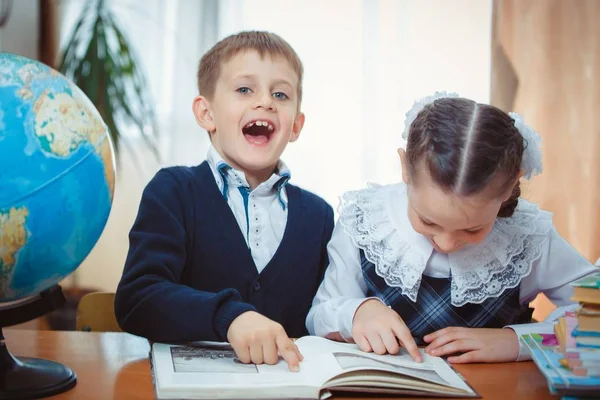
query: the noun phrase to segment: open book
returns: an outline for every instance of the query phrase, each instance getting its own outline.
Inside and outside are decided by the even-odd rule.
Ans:
[[[332,392],[366,392],[436,397],[479,397],[453,369],[441,358],[423,354],[423,363],[414,362],[405,350],[396,355],[379,355],[363,352],[354,344],[340,343],[313,336],[308,336],[295,341],[305,359],[301,363],[299,372],[289,372],[287,365],[282,359],[275,365],[242,364],[236,357],[234,352],[228,344],[218,343],[198,342],[188,346],[179,346],[160,343],[153,343],[151,353],[155,387],[157,399],[193,399],[288,398],[323,399],[331,396]]]

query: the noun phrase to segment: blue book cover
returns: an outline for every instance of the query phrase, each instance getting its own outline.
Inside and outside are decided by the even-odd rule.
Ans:
[[[580,337],[585,336],[592,337],[596,337],[600,338],[600,331],[584,331],[586,332],[579,331],[576,327],[571,333],[572,336],[575,337]]]
[[[578,287],[597,289],[600,289],[600,272],[597,272],[590,275],[580,278],[570,284],[573,286]]]
[[[576,348],[585,348],[600,349],[600,332],[588,331],[584,332],[580,331],[576,328],[570,333],[574,339],[576,343]]]
[[[533,360],[540,371],[546,379],[551,393],[563,395],[586,395],[584,396],[596,395],[600,396],[600,377],[575,376],[568,368],[561,364],[560,360],[566,357],[560,351],[555,341],[548,341],[546,337],[554,335],[528,334],[524,334],[519,338],[528,348]]]

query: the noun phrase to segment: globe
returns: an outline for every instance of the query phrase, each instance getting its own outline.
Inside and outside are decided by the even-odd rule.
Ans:
[[[108,130],[96,108],[78,87],[58,72],[39,62],[14,54],[0,53],[0,309],[14,302],[37,294],[55,285],[73,272],[83,261],[96,244],[104,228],[111,209],[114,191],[115,171],[114,155]]]

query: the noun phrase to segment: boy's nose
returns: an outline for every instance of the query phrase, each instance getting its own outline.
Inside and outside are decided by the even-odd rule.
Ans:
[[[275,109],[273,99],[271,95],[269,94],[265,94],[267,95],[262,95],[258,98],[256,103],[255,106],[256,109],[264,109],[270,111],[274,111]]]

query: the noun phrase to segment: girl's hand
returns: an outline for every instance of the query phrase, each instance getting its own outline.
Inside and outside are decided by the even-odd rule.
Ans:
[[[463,353],[459,355],[448,357],[447,361],[451,363],[475,363],[482,362],[486,363],[499,362],[512,362],[517,360],[519,353],[519,347],[517,335],[512,329],[497,329],[475,328],[450,327],[439,330],[424,337],[424,341],[430,344],[425,348],[425,352],[433,356],[442,356]]]
[[[352,333],[353,339],[360,349],[366,352],[374,352],[378,354],[397,354],[400,350],[400,344],[405,347],[413,359],[418,362],[422,362],[422,357],[414,340],[409,330],[399,315],[380,301],[376,299],[371,299],[366,301],[359,306],[354,317],[352,329]]]
[[[244,363],[264,364],[262,363],[273,365],[279,361],[279,355],[283,358],[288,365],[289,371],[296,372],[299,370],[299,364],[303,357],[296,345],[287,335],[284,329],[281,325],[258,313],[252,311],[248,311],[238,316],[231,324],[228,331],[227,338],[234,350],[239,360]]]

